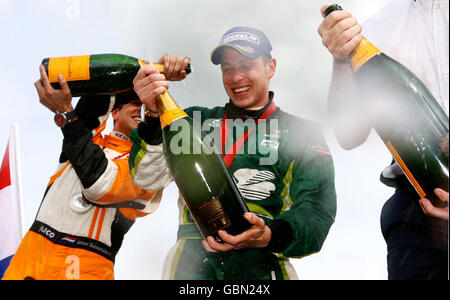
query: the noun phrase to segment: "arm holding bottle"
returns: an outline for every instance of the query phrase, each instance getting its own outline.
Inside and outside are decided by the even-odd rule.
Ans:
[[[134,89],[136,93],[139,97],[142,103],[146,105],[152,113],[156,113],[157,109],[155,101],[156,97],[166,92],[169,89],[167,81],[178,81],[183,80],[186,76],[186,72],[185,70],[190,61],[189,57],[183,57],[170,54],[166,54],[159,59],[158,64],[164,64],[164,74],[159,73],[155,67],[146,65],[142,66],[133,81]]]
[[[38,93],[40,103],[46,107],[53,112],[69,112],[74,110],[74,109],[71,103],[72,99],[72,96],[69,88],[67,82],[62,75],[58,75],[58,78],[61,89],[54,89],[51,85],[43,65],[40,65],[40,79],[35,82],[35,87]]]
[[[347,11],[342,10],[340,11],[334,11],[325,18],[318,29],[319,34],[322,38],[323,44],[334,57],[332,78],[328,98],[328,105],[336,136],[339,143],[344,149],[350,150],[364,143],[372,127],[370,123],[370,118],[365,117],[359,118],[356,116],[365,116],[370,115],[366,108],[362,105],[357,93],[356,84],[349,58],[352,51],[358,45],[362,38],[361,33],[362,29],[355,18]],[[419,199],[421,206],[425,214],[443,219],[448,220],[448,192],[441,189],[436,189],[435,194],[445,203],[447,203],[447,207],[443,208],[436,207],[426,198]],[[448,156],[448,134],[441,146],[442,151]],[[329,5],[324,5],[321,9],[322,16]]]
[[[92,133],[77,116],[73,122],[68,123],[61,128],[64,136],[62,154],[60,159],[60,163],[64,163],[68,160],[73,167],[85,189],[89,189],[94,183],[101,179],[108,165],[108,161],[104,153],[100,147],[92,141]],[[51,86],[50,82],[42,64],[40,67],[40,79],[34,83],[38,94],[40,103],[53,112],[70,112],[74,111],[72,104],[72,95],[67,83],[62,75],[57,75],[61,89],[56,89]],[[88,200],[97,200],[91,198]]]
[[[365,142],[369,134],[372,127],[368,119],[363,117],[365,108],[360,101],[350,61],[350,54],[360,42],[363,37],[361,33],[362,29],[361,25],[357,21],[349,12],[343,10],[333,12],[326,17],[318,28],[318,32],[322,39],[323,44],[333,56],[333,70],[331,83],[328,96],[328,107],[337,139],[342,148],[349,150],[355,148]],[[324,5],[321,9],[322,16],[329,5]]]
[[[445,204],[445,207],[440,208],[433,205],[429,199],[425,198],[420,199],[419,202],[422,208],[423,212],[427,215],[436,217],[448,221],[449,217],[448,205],[449,199],[449,193],[442,189],[438,188],[433,191],[439,199]],[[440,144],[441,149],[448,158],[449,154],[449,136],[447,133],[447,136],[443,138]]]
[[[271,240],[272,234],[271,229],[265,224],[264,220],[253,213],[248,212],[244,214],[245,219],[252,225],[249,229],[238,235],[234,236],[223,230],[219,230],[219,235],[224,243],[217,242],[212,236],[208,236],[207,239],[202,241],[204,249],[209,252],[226,252],[232,250],[237,250],[245,248],[262,248],[267,246]]]
[[[420,199],[419,202],[425,214],[431,216],[442,219],[448,221],[449,217],[448,205],[449,199],[449,193],[439,188],[434,190],[435,193],[442,202],[446,204],[447,205],[443,208],[437,207],[433,205],[429,199],[425,198]]]
[[[132,131],[130,138],[133,144],[129,160],[131,176],[137,185],[146,190],[158,190],[166,187],[173,179],[169,170],[163,153],[162,134],[156,101],[156,97],[166,92],[169,88],[167,80],[179,81],[185,78],[186,74],[185,70],[190,61],[189,57],[182,57],[170,54],[166,54],[157,62],[164,65],[164,74],[159,73],[157,69],[151,65],[144,65],[138,72],[133,81],[134,90],[143,104],[147,107],[147,111],[144,121],[139,124],[137,129]]]
[[[189,62],[189,58],[182,58],[178,56],[170,55],[166,54],[157,62],[165,65],[164,75],[159,73],[153,66],[143,66],[134,79],[134,88],[143,103],[153,112],[157,111],[155,100],[157,96],[167,91],[168,87],[166,76],[171,76],[171,78],[185,78],[177,72],[182,72],[186,67]],[[235,236],[230,235],[223,230],[219,234],[225,243],[218,243],[211,237],[204,241],[204,246],[206,250],[211,252],[226,251],[250,247],[263,247],[267,246],[271,238],[271,230],[265,223],[263,219],[252,213],[247,213],[245,217],[253,226],[242,234]],[[149,126],[143,124],[139,126],[137,132],[143,139],[148,141],[148,144],[153,143],[147,137],[159,127],[159,121],[155,122],[151,121],[154,125],[152,130]],[[149,173],[149,171],[154,165],[154,161],[144,165],[141,161],[140,165],[133,164],[136,171],[135,181],[139,184],[139,178],[148,178],[148,176],[138,175],[144,172]],[[137,135],[132,134],[133,144],[133,148],[137,148],[140,144]],[[163,183],[167,185],[169,178]],[[144,126],[147,127],[144,133]]]
[[[41,78],[34,84],[39,96],[39,101],[52,112],[68,112],[75,111],[77,116],[61,128],[64,136],[60,165],[64,166],[68,160],[83,185],[83,194],[87,200],[94,203],[105,204],[141,199],[147,201],[154,195],[160,198],[160,194],[144,192],[135,185],[129,177],[129,167],[125,160],[117,161],[107,157],[103,150],[97,143],[96,138],[101,137],[101,132],[89,126],[96,123],[91,119],[102,119],[105,123],[111,109],[110,96],[95,96],[96,99],[88,99],[84,96],[80,99],[75,110],[71,104],[72,95],[67,83],[63,76],[58,76],[61,89],[56,89],[51,86],[44,68],[41,64],[40,69]],[[98,136],[93,137],[93,133],[98,131]]]

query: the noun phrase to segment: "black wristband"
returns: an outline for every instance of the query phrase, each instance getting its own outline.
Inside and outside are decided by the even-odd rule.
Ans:
[[[85,127],[80,119],[77,119],[67,124],[63,127],[61,129],[64,136],[64,139],[69,140],[74,140],[80,138],[80,137],[90,133],[90,130],[89,130]]]
[[[282,219],[275,219],[266,225],[271,229],[271,239],[269,243],[266,247],[269,251],[276,253],[282,253],[288,246],[292,242],[293,238],[293,231],[291,226],[286,220]]]
[[[146,116],[145,118],[145,122],[143,122],[139,123],[138,128],[137,127],[139,136],[148,144],[151,145],[158,145],[162,143],[162,132],[159,117],[152,117]]]

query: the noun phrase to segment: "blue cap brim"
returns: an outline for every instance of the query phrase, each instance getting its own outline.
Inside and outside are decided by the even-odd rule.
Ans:
[[[237,45],[229,44],[222,44],[213,49],[212,53],[211,54],[211,60],[214,65],[219,65],[221,62],[221,58],[223,50],[227,47],[231,48],[237,51],[243,55],[250,58],[255,58],[264,54],[267,54],[264,52],[260,53],[259,51],[254,51],[256,52],[251,53],[242,49],[242,48]]]

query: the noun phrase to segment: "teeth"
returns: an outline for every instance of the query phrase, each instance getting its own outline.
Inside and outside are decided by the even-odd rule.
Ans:
[[[132,119],[136,120],[134,121],[141,122],[142,120],[142,119],[137,117]]]
[[[237,93],[249,90],[251,88],[247,86],[248,87],[237,88],[239,89],[234,89],[234,92]]]

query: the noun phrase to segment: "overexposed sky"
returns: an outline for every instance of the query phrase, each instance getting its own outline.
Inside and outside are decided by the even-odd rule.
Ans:
[[[0,90],[2,94],[0,110],[0,155],[4,153],[11,126],[16,121],[19,125],[26,228],[32,224],[40,204],[47,182],[56,169],[62,143],[62,134],[53,121],[53,114],[40,104],[33,84],[39,77],[38,66],[44,57],[104,53],[120,53],[155,61],[166,52],[191,56],[194,73],[184,82],[171,84],[170,91],[182,108],[194,105],[213,106],[222,105],[228,101],[222,85],[220,69],[209,61],[211,50],[216,46],[223,33],[233,26],[246,25],[261,28],[273,43],[273,55],[277,60],[277,71],[271,83],[277,105],[296,116],[322,122],[335,165],[338,202],[336,220],[320,253],[297,260],[292,260],[300,279],[386,279],[386,247],[382,237],[379,222],[381,207],[394,191],[380,184],[378,177],[383,167],[390,163],[390,154],[376,134],[372,134],[365,144],[352,151],[341,150],[328,126],[326,114],[326,97],[331,75],[332,58],[321,42],[317,29],[321,21],[320,8],[327,1],[306,0],[302,1],[246,0],[213,1],[201,0],[125,0],[1,0],[0,5],[0,35],[2,39],[0,70]],[[160,279],[165,255],[175,242],[178,222],[177,189],[173,183],[165,191],[160,208],[153,214],[137,221],[125,238],[116,261],[116,279]],[[340,4],[362,21],[389,1],[341,0]]]

